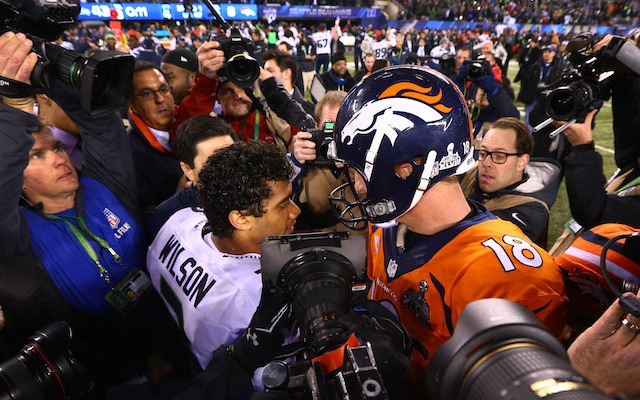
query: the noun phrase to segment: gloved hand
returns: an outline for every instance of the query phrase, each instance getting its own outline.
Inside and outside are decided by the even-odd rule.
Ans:
[[[278,354],[284,338],[282,331],[292,320],[292,309],[283,290],[278,287],[273,288],[263,288],[260,303],[246,331],[229,349],[236,360],[246,372],[252,373],[255,369],[268,363]]]
[[[464,93],[465,88],[464,86],[465,78],[467,78],[469,70],[469,67],[472,61],[470,60],[466,60],[460,65],[458,74],[456,74],[453,78],[454,81],[462,92]]]
[[[500,88],[500,84],[496,80],[490,70],[488,73],[477,78],[473,80],[474,84],[483,89],[488,96],[491,97],[495,96],[498,92]]]

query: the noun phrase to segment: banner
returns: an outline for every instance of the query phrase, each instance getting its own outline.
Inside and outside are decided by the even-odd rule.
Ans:
[[[259,14],[261,18],[272,19],[276,18],[281,19],[332,19],[339,17],[342,19],[376,19],[383,16],[381,9],[375,8],[350,7],[316,6],[282,6],[278,7],[264,6],[258,6]]]
[[[426,29],[437,30],[444,30],[453,29],[464,30],[481,28],[484,30],[489,30],[493,24],[484,22],[483,23],[475,22],[463,21],[415,20],[411,21],[403,20],[401,21],[396,20],[392,21],[388,21],[388,26],[401,30],[405,27],[412,27],[418,31]],[[621,34],[620,32],[625,28],[605,26],[592,26],[574,25],[552,24],[527,24],[516,23],[509,26],[519,31],[520,30],[528,31],[535,30],[545,33],[553,32],[558,33],[573,33],[588,32],[600,35],[611,33]],[[501,29],[504,29],[504,24]]]
[[[182,3],[168,3],[164,4],[154,3],[86,3],[82,2],[80,15],[78,17],[78,21],[91,20],[154,20],[158,21],[165,20],[186,20],[191,18],[197,20],[208,20],[213,18],[208,8],[203,3],[192,3],[192,7],[191,14],[187,11]],[[224,4],[220,5],[216,4],[215,8],[225,20],[229,21],[238,20],[258,20],[258,6],[254,4]]]

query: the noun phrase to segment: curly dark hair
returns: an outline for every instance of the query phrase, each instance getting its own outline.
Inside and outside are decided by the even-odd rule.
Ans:
[[[264,207],[266,202],[273,194],[268,186],[268,182],[289,180],[292,175],[292,168],[286,156],[278,150],[277,145],[256,141],[238,142],[219,150],[210,156],[200,172],[197,189],[199,203],[203,208],[213,235],[220,237],[231,237],[234,229],[228,218],[229,213],[234,210],[238,210],[244,215],[260,217],[265,213]]]

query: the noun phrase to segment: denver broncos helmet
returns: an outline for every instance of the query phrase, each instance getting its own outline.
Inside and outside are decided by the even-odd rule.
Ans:
[[[364,229],[369,221],[379,224],[391,222],[411,209],[428,189],[444,178],[466,172],[474,163],[471,141],[471,122],[464,98],[457,86],[441,73],[426,67],[399,65],[377,71],[362,81],[349,92],[341,106],[336,119],[333,145],[328,154],[333,160],[344,164],[343,171],[348,180],[330,193],[330,200],[339,220],[352,229]],[[395,167],[409,162],[412,170],[408,176],[399,177]],[[362,180],[366,186],[366,190],[356,190]],[[358,174],[362,179],[355,179]]]

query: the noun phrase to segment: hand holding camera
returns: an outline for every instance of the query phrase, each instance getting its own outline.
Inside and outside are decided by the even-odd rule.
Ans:
[[[474,84],[484,90],[488,96],[495,96],[498,92],[500,88],[499,84],[495,79],[491,71],[491,66],[489,61],[482,56],[481,56],[474,60],[465,60],[459,68],[459,76],[470,80],[474,82]]]
[[[31,51],[33,44],[31,40],[26,37],[23,33],[16,33],[9,31],[0,36],[0,54],[3,54],[0,58],[0,76],[27,84],[31,83],[30,78],[31,74],[38,59],[37,55]]]
[[[224,51],[222,51],[220,42],[215,41],[211,41],[202,44],[198,49],[196,53],[198,57],[199,65],[199,73],[211,79],[216,79],[218,75],[218,71],[224,67],[226,62]]]
[[[316,159],[316,145],[312,138],[313,138],[313,134],[309,132],[303,132],[301,131],[293,137],[290,147],[292,152],[293,156],[298,163],[303,164],[309,161]]]

